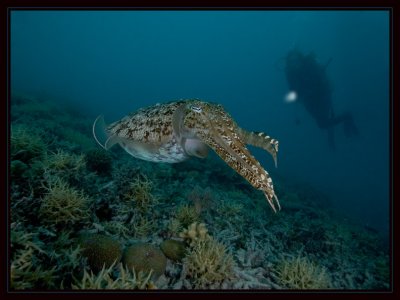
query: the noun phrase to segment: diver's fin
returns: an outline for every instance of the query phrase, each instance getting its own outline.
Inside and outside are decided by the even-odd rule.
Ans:
[[[238,132],[243,141],[247,144],[253,145],[254,146],[259,147],[269,152],[273,158],[274,159],[275,167],[277,167],[277,157],[278,147],[279,143],[278,140],[274,139],[262,132],[249,132],[241,128],[238,128]]]
[[[324,67],[324,70],[326,70],[332,61],[334,59],[330,58],[327,62]]]
[[[353,116],[349,113],[347,117],[343,122],[344,132],[347,138],[348,137],[352,137],[359,136],[359,131],[357,127],[354,122]]]
[[[328,141],[329,145],[332,150],[336,150],[335,140],[334,135],[334,127],[332,126],[330,127],[328,127]]]
[[[115,134],[111,134],[107,129],[104,119],[104,115],[99,115],[95,120],[93,124],[92,130],[94,138],[99,145],[104,149],[106,150],[110,149],[113,145],[119,141],[119,139]]]

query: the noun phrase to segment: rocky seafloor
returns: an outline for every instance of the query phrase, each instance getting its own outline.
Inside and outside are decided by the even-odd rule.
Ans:
[[[280,174],[272,173],[275,188],[283,209],[275,214],[268,205],[262,193],[254,189],[213,153],[205,161],[195,158],[179,164],[158,164],[135,159],[118,147],[105,151],[95,143],[91,135],[92,119],[58,103],[30,96],[13,94],[11,105],[9,205],[9,289],[15,290],[150,289],[168,290],[231,289],[294,290],[388,290],[390,286],[390,272],[389,247],[375,230],[347,220],[334,211],[327,196],[306,184],[290,181]]]

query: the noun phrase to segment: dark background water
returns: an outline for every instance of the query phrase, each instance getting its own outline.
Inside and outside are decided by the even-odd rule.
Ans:
[[[263,131],[279,140],[280,146],[277,172],[284,177],[307,182],[330,195],[335,206],[349,217],[361,220],[364,224],[386,232],[389,224],[389,17],[388,11],[12,11],[11,16],[11,84],[13,90],[35,95],[47,95],[57,101],[68,101],[92,118],[102,112],[109,123],[143,106],[183,98],[198,98],[223,104],[241,127],[250,130]],[[322,64],[332,59],[327,71],[333,86],[333,105],[337,113],[346,110],[352,111],[361,134],[358,139],[347,139],[339,127],[336,131],[337,151],[329,150],[326,133],[318,128],[314,121],[298,103],[285,103],[284,98],[288,90],[284,72],[284,57],[294,46],[306,53],[313,51]],[[252,148],[268,171],[274,168],[269,155]]]

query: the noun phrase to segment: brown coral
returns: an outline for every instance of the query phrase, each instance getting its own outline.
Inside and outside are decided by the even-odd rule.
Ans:
[[[185,255],[186,253],[186,248],[184,243],[180,241],[169,239],[171,240],[165,240],[165,241],[161,243],[160,247],[164,254],[170,259],[174,261],[181,261]]]
[[[158,248],[151,244],[145,243],[138,243],[131,246],[124,251],[122,262],[130,269],[134,268],[136,272],[144,271],[142,272],[149,272],[152,270],[153,278],[155,279],[164,274],[166,267],[167,260],[162,251]]]
[[[97,272],[101,270],[105,265],[105,269],[109,267],[115,262],[119,262],[122,255],[122,251],[120,243],[114,239],[105,235],[95,234],[83,236],[81,244],[83,249],[83,256],[87,257],[89,265],[93,271]]]

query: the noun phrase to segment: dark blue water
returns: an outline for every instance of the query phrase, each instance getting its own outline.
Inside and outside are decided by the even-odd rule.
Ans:
[[[263,131],[278,139],[280,143],[277,173],[284,177],[303,181],[328,194],[335,206],[350,218],[358,219],[366,225],[384,231],[388,230],[389,212],[389,14],[383,11],[27,11],[13,11],[11,15],[11,89],[31,94],[43,95],[71,103],[91,118],[104,112],[106,121],[111,122],[143,106],[183,98],[198,98],[223,104],[240,126],[248,130]],[[284,73],[285,55],[294,47],[306,53],[313,51],[321,65],[332,59],[326,71],[333,87],[332,100],[336,112],[351,111],[360,132],[359,138],[346,138],[341,127],[336,128],[336,152],[329,149],[326,131],[319,129],[313,119],[299,103],[285,103],[284,98],[289,90]],[[265,152],[252,149],[268,171],[274,169],[273,162]]]

